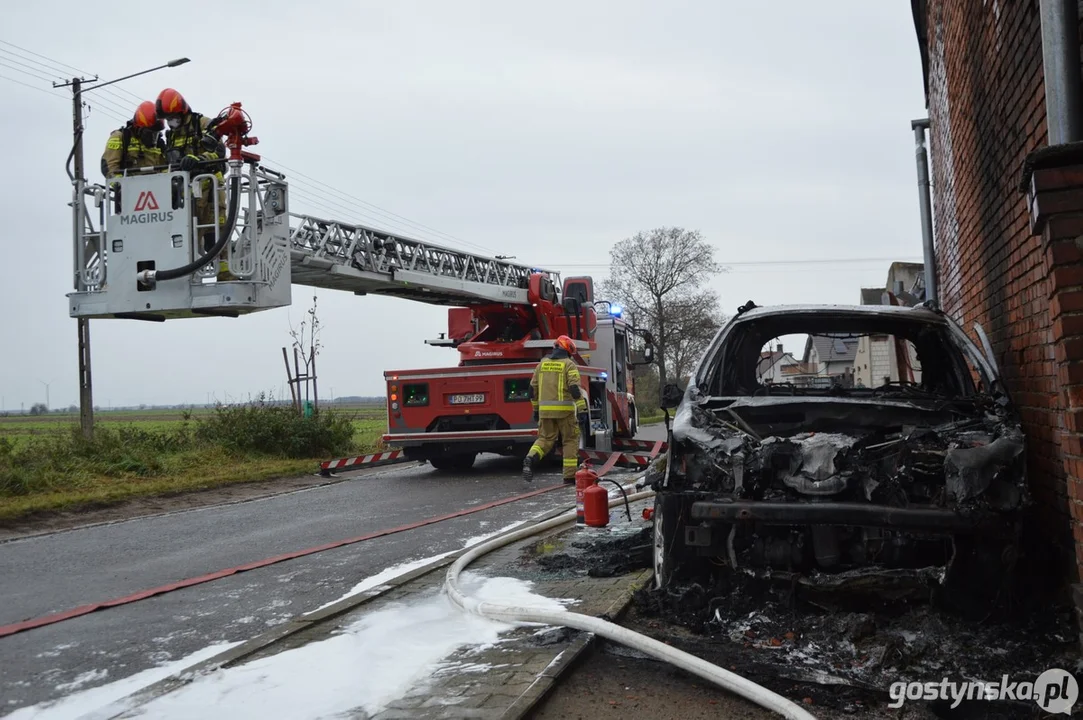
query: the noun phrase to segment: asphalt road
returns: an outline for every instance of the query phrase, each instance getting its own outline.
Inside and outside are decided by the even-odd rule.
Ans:
[[[337,484],[240,503],[143,518],[0,543],[0,625],[31,619],[278,555],[439,516],[549,486],[560,485],[559,467],[546,467],[530,486],[521,482],[517,460],[481,455],[472,471],[455,475],[436,472],[428,466],[372,470]],[[327,551],[0,638],[0,714],[126,677],[217,643],[242,641],[342,596],[362,580],[394,565],[459,549],[468,540],[557,507],[573,507],[573,491],[570,487],[409,531]],[[639,436],[651,440],[664,436],[664,428],[646,427]]]
[[[561,482],[558,468],[537,476],[532,488],[518,477],[519,462],[481,456],[473,472],[450,476],[427,467],[392,468],[333,485],[232,505],[139,519],[0,544],[0,625],[29,619],[277,555],[438,516]],[[571,506],[575,498],[568,488],[406,532],[319,553],[24,632],[0,639],[0,709],[3,713],[118,679],[220,642],[241,641],[346,594],[356,583],[392,565],[461,548],[467,540],[559,506]]]

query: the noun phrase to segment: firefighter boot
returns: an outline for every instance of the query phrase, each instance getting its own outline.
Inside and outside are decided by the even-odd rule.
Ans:
[[[534,455],[527,455],[523,463],[523,469],[522,473],[523,481],[529,483],[533,483],[533,467],[535,460]]]

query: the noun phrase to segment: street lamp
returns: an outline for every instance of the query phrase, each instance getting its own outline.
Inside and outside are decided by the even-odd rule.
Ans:
[[[86,180],[83,176],[82,117],[81,109],[84,84],[96,83],[88,91],[95,90],[125,80],[162,69],[175,67],[189,62],[189,58],[179,58],[159,66],[131,74],[105,82],[98,82],[97,76],[90,81],[77,76],[65,83],[53,83],[54,88],[71,86],[73,97],[73,128],[74,144],[65,166],[74,186],[73,219],[73,228],[81,242],[82,234],[77,229],[86,225],[84,197]],[[89,441],[93,435],[93,414],[89,327],[89,319],[79,317],[77,321],[78,335],[80,403],[80,423],[84,437]],[[74,159],[74,171],[70,167]],[[82,272],[83,268],[78,268],[78,272]]]

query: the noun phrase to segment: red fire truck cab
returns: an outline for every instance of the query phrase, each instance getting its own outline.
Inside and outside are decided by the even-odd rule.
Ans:
[[[590,428],[581,428],[580,448],[609,450],[613,437],[634,437],[639,422],[633,392],[632,367],[654,361],[650,335],[635,328],[623,318],[620,306],[594,300],[591,277],[567,277],[559,291],[547,273],[538,272],[529,276],[525,303],[491,303],[449,308],[447,335],[426,344],[458,349],[459,365],[434,369],[386,371],[388,431],[383,438],[389,446],[401,448],[410,459],[427,461],[438,470],[466,470],[472,466],[479,452],[523,457],[538,435],[532,416],[529,384],[536,364],[552,350],[555,338],[566,334],[575,341],[581,380],[590,408]],[[635,363],[632,359],[632,336],[642,337],[646,347]]]

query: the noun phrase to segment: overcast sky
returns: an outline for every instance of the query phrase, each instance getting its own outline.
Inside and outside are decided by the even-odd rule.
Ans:
[[[5,138],[2,189],[5,259],[0,265],[1,399],[7,410],[45,400],[47,382],[52,407],[78,403],[76,321],[68,316],[66,293],[71,292],[70,186],[63,166],[71,145],[71,97],[48,82],[69,65],[108,80],[186,56],[192,61],[90,95],[85,147],[87,177],[95,183],[105,138],[138,104],[168,86],[180,90],[196,110],[212,116],[232,101],[243,101],[268,164],[290,168],[367,204],[328,195],[311,180],[291,174],[292,209],[350,220],[573,273],[606,276],[609,247],[637,231],[670,224],[702,231],[731,270],[713,280],[728,313],[750,298],[759,304],[858,301],[860,286],[883,286],[890,260],[921,261],[921,236],[910,120],[925,115],[917,40],[907,2],[601,2],[415,1],[210,2],[187,0],[164,14],[144,3],[17,2],[5,8],[0,50],[0,134]],[[236,319],[91,322],[95,404],[111,406],[233,399],[285,387],[280,349],[312,300],[312,289],[294,285],[292,306]],[[379,394],[385,369],[454,365],[458,354],[422,344],[446,329],[446,309],[406,301],[318,291],[324,350],[319,359],[321,395]]]

